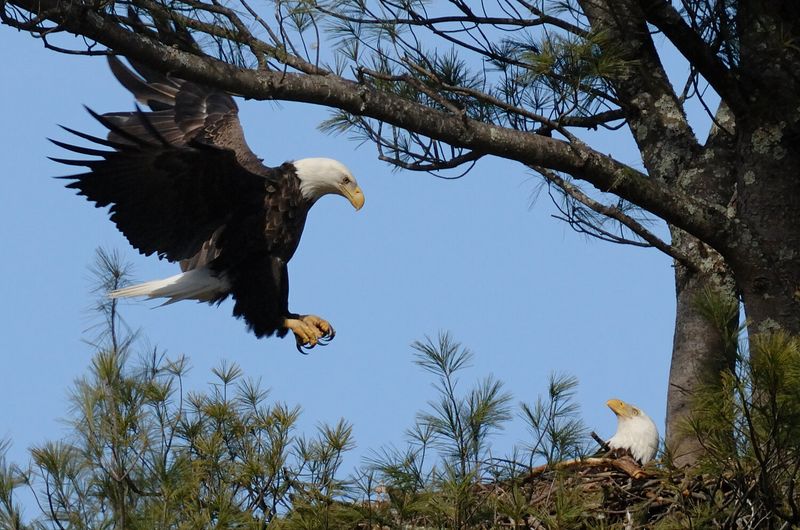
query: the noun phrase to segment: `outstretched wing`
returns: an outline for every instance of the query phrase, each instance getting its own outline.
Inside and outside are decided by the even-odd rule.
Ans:
[[[173,145],[187,145],[192,142],[202,143],[232,150],[242,166],[254,171],[261,167],[261,160],[248,148],[238,116],[238,106],[229,94],[210,87],[165,75],[135,62],[131,62],[138,75],[128,68],[117,58],[109,56],[108,61],[112,72],[119,82],[133,94],[137,101],[148,106],[153,111],[144,113],[148,123],[142,123],[141,112],[121,112],[106,114],[106,118],[118,128],[135,136],[146,135],[151,126],[165,139]],[[109,141],[124,142],[124,137],[112,131],[109,135]]]
[[[98,138],[70,129],[66,130],[82,138],[112,149],[106,150],[78,146],[57,141],[53,143],[68,150],[97,158],[86,160],[53,159],[66,164],[87,167],[89,172],[63,177],[73,181],[67,187],[76,189],[99,207],[110,206],[111,219],[134,247],[147,256],[154,253],[173,262],[193,257],[214,233],[233,219],[263,209],[270,173],[262,165],[260,174],[250,171],[239,162],[235,150],[196,140],[170,141],[144,111],[129,116],[129,126],[120,126],[116,120],[88,111],[109,130],[109,139]]]

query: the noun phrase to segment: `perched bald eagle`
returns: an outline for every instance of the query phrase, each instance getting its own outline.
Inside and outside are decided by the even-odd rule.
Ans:
[[[634,406],[617,399],[607,400],[607,404],[617,417],[618,421],[617,431],[607,443],[612,450],[630,452],[631,456],[643,465],[654,458],[658,449],[659,437],[657,428],[653,420],[640,409]]]
[[[285,336],[291,329],[301,351],[334,338],[333,326],[317,316],[296,314],[288,310],[289,287],[287,265],[297,249],[309,209],[326,193],[346,197],[357,211],[364,205],[364,195],[350,171],[340,162],[325,158],[309,158],[285,163],[278,167],[266,167],[247,146],[238,117],[238,108],[231,95],[212,88],[162,74],[131,61],[135,73],[111,56],[108,61],[114,76],[150,111],[120,112],[99,115],[87,109],[109,131],[106,139],[65,128],[69,133],[109,149],[90,148],[52,141],[64,149],[96,158],[80,160],[53,159],[66,164],[88,168],[87,172],[62,178],[73,181],[68,185],[100,207],[110,206],[110,218],[139,252],[180,263],[182,274],[114,291],[109,296],[167,298],[167,304],[185,299],[217,304],[231,295],[234,301],[233,315],[243,318],[256,337]]]

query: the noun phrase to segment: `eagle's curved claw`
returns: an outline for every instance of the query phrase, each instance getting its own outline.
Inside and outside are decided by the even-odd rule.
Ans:
[[[295,336],[296,342],[296,346],[299,352],[305,354],[317,345],[324,346],[328,344],[335,336],[335,330],[326,320],[314,315],[304,315],[297,318],[289,318],[284,321],[284,326],[290,330]]]

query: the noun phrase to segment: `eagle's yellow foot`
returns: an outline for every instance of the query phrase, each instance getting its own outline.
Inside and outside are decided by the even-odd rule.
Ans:
[[[329,322],[315,315],[304,315],[300,317],[302,321],[320,331],[322,333],[318,340],[323,344],[329,342],[335,337],[335,330]]]
[[[297,349],[302,353],[308,353],[304,350],[309,350],[318,345],[325,345],[333,339],[335,335],[335,331],[328,321],[314,315],[303,315],[298,318],[289,318],[284,320],[284,327],[292,331],[295,336]]]
[[[283,325],[290,330],[295,336],[298,351],[305,353],[302,348],[308,348],[310,349],[317,345],[320,339],[323,335],[321,331],[315,327],[299,319],[289,318],[290,319],[285,319]]]

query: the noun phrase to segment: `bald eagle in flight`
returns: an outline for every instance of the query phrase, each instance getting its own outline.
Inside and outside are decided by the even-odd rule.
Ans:
[[[607,405],[617,417],[618,425],[616,433],[608,440],[607,444],[612,451],[629,452],[633,458],[637,460],[643,465],[653,459],[657,452],[659,441],[659,436],[657,428],[653,420],[637,407],[617,399],[609,399]]]
[[[64,149],[95,158],[79,160],[54,158],[56,162],[89,168],[86,172],[62,178],[73,181],[67,185],[100,207],[109,206],[110,218],[138,252],[180,263],[182,274],[113,291],[111,298],[130,297],[167,298],[166,304],[186,299],[218,304],[229,296],[234,300],[233,315],[242,318],[257,337],[294,333],[299,351],[333,339],[334,328],[319,316],[295,314],[288,309],[289,283],[287,265],[297,249],[309,210],[323,195],[334,194],[346,197],[357,211],[364,205],[364,196],[352,173],[340,162],[325,158],[307,158],[268,168],[248,147],[239,121],[237,105],[229,94],[203,85],[164,75],[131,61],[135,73],[114,57],[109,58],[110,67],[118,81],[149,109],[99,115],[87,109],[109,132],[104,139],[66,128],[68,132],[106,148],[86,147],[52,141]]]

